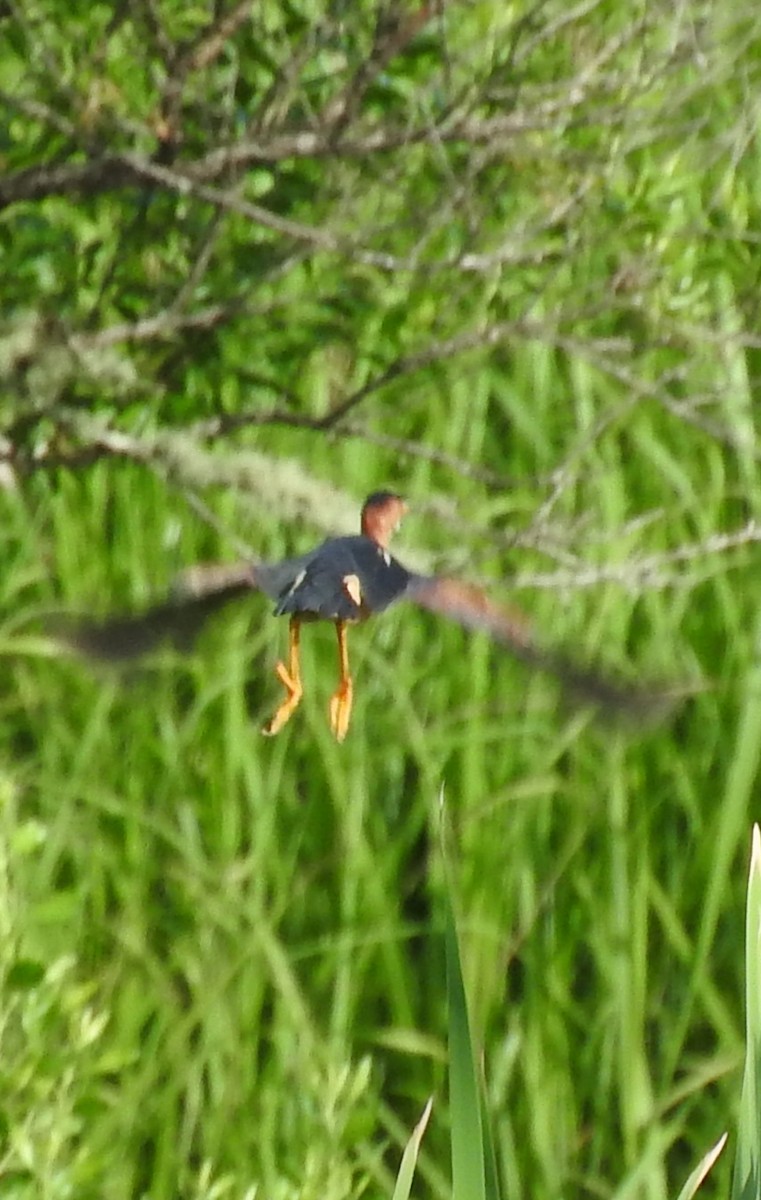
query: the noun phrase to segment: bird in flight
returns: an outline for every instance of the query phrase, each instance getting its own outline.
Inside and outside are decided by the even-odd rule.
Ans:
[[[411,572],[389,553],[389,544],[407,509],[404,499],[392,492],[379,490],[364,501],[358,535],[329,538],[309,552],[274,563],[249,563],[230,565],[200,565],[185,572],[167,600],[140,613],[97,620],[76,620],[58,631],[61,638],[88,657],[113,662],[131,660],[170,640],[183,649],[190,645],[206,619],[233,599],[258,590],[274,602],[274,614],[290,618],[287,660],[277,662],[276,673],[285,691],[281,703],[261,731],[270,737],[282,729],[299,706],[303,693],[300,666],[301,625],[321,620],[334,622],[338,643],[339,683],[329,702],[330,729],[340,743],[349,731],[353,700],[353,683],[349,665],[347,629],[403,600],[453,621],[468,630],[482,631],[524,663],[555,675],[571,695],[606,712],[641,717],[659,715],[669,695],[655,689],[616,682],[558,652],[536,644],[523,614],[494,602],[478,587],[460,580]]]

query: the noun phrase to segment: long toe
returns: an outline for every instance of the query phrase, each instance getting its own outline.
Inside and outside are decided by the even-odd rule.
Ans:
[[[266,723],[261,726],[261,733],[265,736],[273,736],[279,732],[288,719],[290,714],[283,716],[282,705],[273,716]]]
[[[286,690],[286,696],[271,719],[262,726],[261,732],[266,736],[273,736],[279,732],[288,721],[300,703],[303,693],[299,678],[294,679],[284,664],[279,662],[276,668],[276,673]]]
[[[289,720],[298,705],[298,700],[294,697],[289,697],[278,709],[270,720],[261,727],[261,732],[266,736],[273,736],[277,734]]]
[[[280,681],[289,693],[293,694],[299,690],[299,686],[292,676],[285,664],[280,660],[276,665],[275,672]]]
[[[339,743],[345,739],[349,728],[352,708],[353,692],[351,684],[341,686],[331,698],[329,710],[331,732]]]

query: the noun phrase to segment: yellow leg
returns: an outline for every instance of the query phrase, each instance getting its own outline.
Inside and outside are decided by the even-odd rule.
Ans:
[[[347,629],[345,621],[337,620],[336,627],[338,640],[340,671],[340,677],[339,686],[335,694],[331,697],[329,711],[331,729],[337,741],[342,742],[346,736],[349,728],[353,696],[353,684],[349,670],[347,636]]]
[[[300,635],[300,620],[295,616],[291,618],[289,629],[289,644],[288,667],[281,661],[276,665],[276,673],[286,690],[287,695],[271,719],[262,727],[262,733],[268,736],[276,735],[288,721],[300,703],[303,693],[300,671],[299,651]]]

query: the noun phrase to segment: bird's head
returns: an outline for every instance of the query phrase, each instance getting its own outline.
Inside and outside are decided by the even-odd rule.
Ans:
[[[385,550],[407,511],[407,505],[399,494],[384,491],[371,494],[364,503],[361,515],[361,533]]]

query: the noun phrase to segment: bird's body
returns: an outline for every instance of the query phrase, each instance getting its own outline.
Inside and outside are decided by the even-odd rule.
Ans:
[[[299,560],[292,581],[277,597],[275,615],[298,614],[316,619],[357,621],[383,611],[402,596],[412,576],[398,561],[371,539],[363,535],[327,539],[310,554]]]
[[[388,552],[388,544],[407,507],[395,493],[381,492],[370,495],[363,505],[360,534],[328,539],[307,553],[275,563],[197,566],[183,574],[168,600],[139,614],[97,621],[81,620],[61,631],[65,640],[90,657],[113,661],[135,658],[167,640],[187,649],[208,617],[234,599],[258,590],[273,602],[275,616],[289,616],[289,662],[279,662],[275,670],[285,689],[285,698],[262,732],[275,735],[291,717],[302,697],[299,652],[301,624],[321,620],[333,621],[337,632],[340,670],[339,686],[330,701],[330,728],[340,742],[348,731],[354,690],[348,663],[347,626],[382,612],[403,598],[426,610],[448,617],[466,629],[485,632],[528,665],[553,672],[573,693],[607,711],[643,711],[660,701],[656,692],[619,685],[553,651],[546,651],[534,644],[525,616],[492,601],[478,588],[465,582],[410,572]]]

